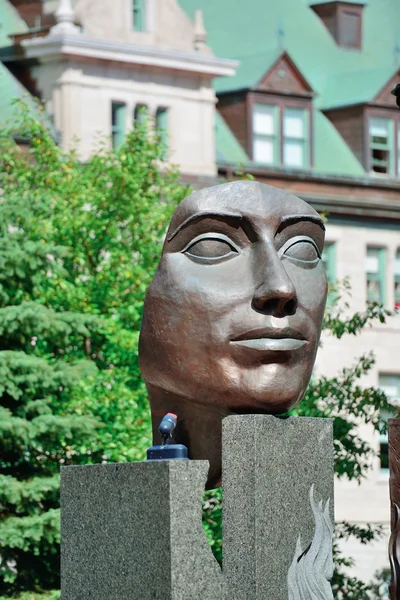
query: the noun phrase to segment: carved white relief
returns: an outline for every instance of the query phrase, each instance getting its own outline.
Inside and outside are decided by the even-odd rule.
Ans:
[[[289,600],[333,600],[333,593],[329,582],[333,575],[332,541],[333,537],[333,524],[330,517],[329,506],[331,500],[327,501],[324,508],[322,500],[317,504],[314,497],[314,484],[310,490],[310,502],[315,521],[315,532],[311,544],[303,551],[300,535],[298,539],[294,557],[288,573],[288,580]]]

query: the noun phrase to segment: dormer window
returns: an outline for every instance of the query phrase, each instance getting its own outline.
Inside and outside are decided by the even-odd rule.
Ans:
[[[366,132],[367,130],[366,167],[367,171],[374,177],[379,177],[400,178],[400,112],[396,110],[389,110],[385,108],[369,108],[366,112]]]
[[[283,106],[260,103],[254,103],[253,108],[253,161],[261,165],[272,165],[303,169],[309,167],[309,109],[299,107]]]
[[[252,88],[219,95],[218,109],[224,119],[249,157],[258,168],[278,167],[286,170],[299,169],[303,170],[313,168],[312,134],[313,126],[313,116],[312,101],[314,93],[310,85],[287,53],[283,52],[267,69],[264,74]]]
[[[361,12],[342,9],[338,14],[338,44],[341,46],[351,48],[361,48]]]
[[[325,1],[315,2],[311,7],[320,18],[338,45],[345,48],[354,49],[361,49],[362,43],[362,24],[363,4],[360,2],[347,2],[343,0],[336,0],[334,1]]]
[[[394,124],[392,119],[380,117],[371,117],[369,121],[370,159],[370,169],[373,175],[382,175],[393,176],[394,172],[394,146],[393,142],[394,136]]]

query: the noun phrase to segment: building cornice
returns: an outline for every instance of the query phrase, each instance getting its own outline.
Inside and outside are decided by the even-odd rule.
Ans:
[[[102,40],[86,37],[82,35],[50,35],[22,40],[20,45],[23,51],[22,55],[17,49],[7,55],[7,49],[2,49],[2,60],[38,60],[42,62],[53,61],[65,56],[118,63],[144,66],[176,71],[194,73],[211,77],[233,76],[240,63],[235,60],[218,58],[197,53],[184,52]]]
[[[391,179],[374,179],[367,176],[363,177],[337,176],[329,174],[316,173],[312,171],[304,171],[277,169],[268,169],[248,165],[240,167],[223,163],[218,163],[218,174],[228,179],[234,179],[240,173],[249,173],[258,180],[287,189],[311,204],[317,211],[324,212],[331,216],[356,219],[361,221],[370,220],[400,224],[400,181]]]
[[[311,205],[319,212],[326,212],[328,216],[344,218],[356,218],[360,220],[373,220],[397,223],[398,228],[400,223],[400,204],[389,200],[378,200],[372,197],[359,198],[351,197],[342,197],[324,194],[319,195],[307,193],[298,193],[300,197]]]
[[[242,165],[227,163],[219,161],[217,166],[219,171],[224,174],[233,174],[236,172],[243,172],[248,173],[256,177],[281,178],[284,180],[294,180],[325,183],[332,184],[339,186],[352,186],[365,189],[366,188],[388,190],[400,193],[400,180],[385,178],[371,178],[366,173],[365,177],[329,174],[310,170],[302,170],[273,167],[267,168],[251,164]]]

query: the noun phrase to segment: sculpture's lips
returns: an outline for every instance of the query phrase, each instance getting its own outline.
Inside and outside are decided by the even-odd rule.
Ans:
[[[299,349],[307,343],[306,340],[302,340],[291,338],[260,338],[256,339],[251,339],[232,341],[231,343],[237,346],[246,347],[254,350],[258,350],[263,352],[270,351],[276,352],[279,351],[293,351]]]
[[[231,343],[236,346],[247,348],[264,352],[270,351],[274,352],[285,351],[292,351],[302,348],[307,342],[305,336],[298,330],[291,328],[275,329],[277,328],[264,328],[251,330],[231,340]]]

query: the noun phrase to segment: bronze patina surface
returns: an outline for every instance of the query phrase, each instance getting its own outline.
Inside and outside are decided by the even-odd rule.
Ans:
[[[158,270],[147,292],[139,348],[141,370],[147,386],[151,405],[155,442],[159,442],[158,426],[164,414],[170,410],[179,416],[174,441],[188,445],[190,458],[210,460],[208,488],[219,486],[221,477],[221,421],[226,415],[250,413],[284,414],[301,400],[309,381],[316,356],[327,292],[327,279],[321,258],[325,232],[323,221],[316,211],[302,200],[280,189],[256,182],[238,181],[198,191],[183,200],[173,215],[167,234]]]

